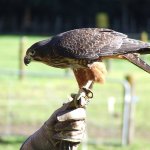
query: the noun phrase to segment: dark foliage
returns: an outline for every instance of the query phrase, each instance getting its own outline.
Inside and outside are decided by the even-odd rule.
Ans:
[[[37,34],[38,33],[46,33],[51,34],[56,33],[75,28],[86,27],[96,27],[95,19],[96,15],[101,12],[107,13],[109,17],[109,27],[119,31],[126,32],[140,32],[144,30],[149,31],[150,19],[150,11],[149,6],[150,2],[147,0],[124,0],[126,1],[120,0],[0,0],[0,33],[33,33]]]

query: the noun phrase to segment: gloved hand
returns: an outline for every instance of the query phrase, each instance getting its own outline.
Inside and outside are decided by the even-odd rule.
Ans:
[[[65,104],[53,113],[50,118],[46,121],[42,127],[27,139],[24,143],[21,148],[21,150],[65,150],[68,148],[64,148],[69,145],[67,144],[77,146],[81,141],[83,139],[85,131],[85,121],[86,113],[84,108],[78,108],[74,109],[70,107],[69,106],[71,102]]]

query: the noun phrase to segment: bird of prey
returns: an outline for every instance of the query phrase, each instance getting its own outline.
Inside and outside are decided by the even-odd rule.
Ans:
[[[127,60],[132,63],[149,73],[150,73],[150,66],[145,62],[139,58],[139,54],[150,54],[150,44],[137,40],[129,38],[124,34],[115,31],[110,29],[98,28],[82,28],[80,29],[76,29],[61,33],[57,35],[50,39],[40,41],[34,44],[28,49],[24,58],[24,62],[27,66],[31,61],[37,61],[53,67],[62,68],[71,68],[73,71],[77,81],[80,88],[85,85],[89,81],[103,83],[105,78],[106,70],[102,60],[111,58],[118,59],[123,59]]]

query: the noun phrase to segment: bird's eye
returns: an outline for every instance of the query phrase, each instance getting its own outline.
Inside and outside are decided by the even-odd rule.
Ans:
[[[31,50],[30,53],[32,56],[35,54],[35,50]]]

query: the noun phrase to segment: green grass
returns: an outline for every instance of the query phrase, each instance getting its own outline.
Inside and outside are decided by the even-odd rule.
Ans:
[[[25,68],[26,73],[35,73],[49,74],[45,76],[26,75],[24,80],[20,81],[17,75],[11,72],[10,75],[4,73],[7,71],[18,71],[19,62],[18,60],[19,44],[20,36],[8,36],[0,36],[0,119],[0,132],[5,133],[8,123],[12,124],[11,130],[13,134],[21,134],[28,135],[32,133],[41,126],[53,111],[62,105],[62,103],[66,101],[69,94],[73,92],[77,92],[77,86],[73,77],[72,73],[70,73],[69,77],[65,77],[64,70],[52,68],[39,63],[34,63]],[[122,91],[123,90],[121,85],[117,83],[107,81],[104,85],[95,84],[93,92],[94,92],[94,97],[87,108],[88,135],[91,140],[95,139],[102,144],[94,145],[91,144],[87,147],[91,150],[148,150],[150,146],[149,141],[150,136],[146,133],[150,131],[150,123],[148,120],[150,117],[149,87],[150,79],[149,75],[135,66],[128,62],[119,60],[112,60],[112,71],[108,74],[108,78],[123,80],[127,74],[131,74],[134,76],[136,83],[136,95],[138,98],[138,102],[136,103],[135,124],[136,130],[135,135],[135,139],[132,145],[128,147],[120,147],[120,137],[122,116],[122,104],[123,100]],[[25,137],[19,136],[4,136],[0,142],[0,149],[13,150],[19,149],[20,146]],[[109,97],[115,97],[116,101],[115,113],[115,117],[110,116],[107,110],[107,101]],[[31,36],[26,38],[26,42],[25,47],[28,48],[33,43],[47,37],[37,37]],[[149,61],[149,57],[145,57]]]
[[[129,146],[120,146],[120,143],[115,142],[113,143],[114,142],[110,143],[112,142],[108,143],[105,143],[94,145],[92,143],[88,145],[88,150],[149,150],[150,144],[149,142],[141,139],[137,139],[135,143],[134,141],[133,144]],[[0,145],[0,149],[11,150],[17,150],[21,147],[20,146],[26,138],[22,136],[10,136],[8,137],[4,137],[1,139],[0,140],[1,144]],[[82,150],[82,145],[80,145],[79,150]]]

